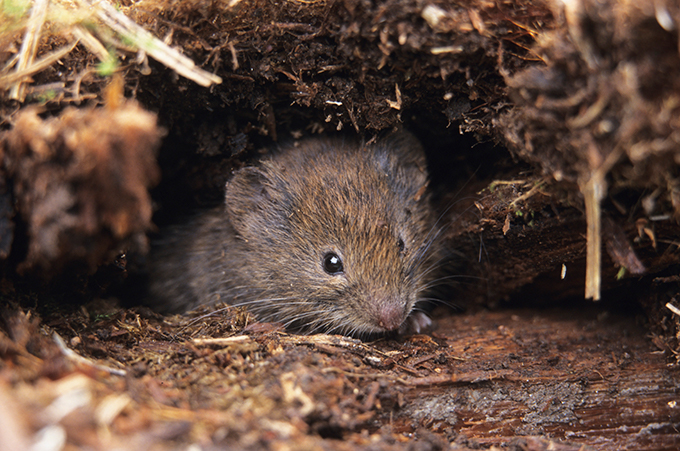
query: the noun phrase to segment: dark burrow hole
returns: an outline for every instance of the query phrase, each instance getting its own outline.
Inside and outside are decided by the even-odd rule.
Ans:
[[[268,150],[277,147],[277,142],[253,129],[256,117],[250,114],[224,110],[190,114],[183,123],[165,118],[168,131],[158,155],[163,176],[158,186],[151,191],[156,207],[154,222],[159,229],[150,234],[152,240],[158,238],[166,226],[181,222],[198,210],[211,207],[222,203],[224,185],[233,171],[258,159]],[[459,208],[473,209],[472,205],[480,190],[504,174],[532,174],[532,167],[514,160],[508,150],[498,145],[489,137],[459,132],[459,124],[426,109],[413,109],[404,113],[404,128],[419,138],[427,154],[433,198],[436,208],[444,216]],[[557,288],[555,281],[559,279],[560,265],[556,264],[554,270],[536,277],[534,281],[504,296],[504,300],[486,299],[484,295],[494,283],[493,277],[483,273],[485,235],[470,234],[459,238],[467,242],[450,244],[452,256],[443,271],[448,275],[461,276],[452,283],[442,284],[435,296],[444,302],[427,306],[429,310],[442,303],[451,314],[480,306],[523,308],[564,307],[577,309],[591,305],[582,296],[585,270],[583,262],[569,263],[569,285]],[[146,280],[144,255],[129,252],[123,258],[103,266],[92,276],[86,276],[75,266],[46,284],[46,291],[60,298],[55,304],[81,304],[96,297],[115,298],[125,307],[137,306],[144,297]],[[640,313],[640,299],[649,289],[650,282],[630,280],[605,294],[595,308],[610,309]],[[314,136],[306,130],[310,119],[302,111],[287,108],[282,120],[289,127],[288,132],[279,130],[278,143],[294,139],[290,131],[302,131],[305,136]],[[29,278],[17,278],[19,287],[25,279],[26,286],[45,286],[45,282]],[[357,138],[353,132],[344,131],[339,134]],[[460,225],[453,221],[446,227],[455,228]],[[17,240],[15,245],[20,247],[23,241]],[[364,139],[370,139],[372,135],[368,132]]]

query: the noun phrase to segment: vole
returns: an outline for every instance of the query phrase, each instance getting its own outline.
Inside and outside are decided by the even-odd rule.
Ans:
[[[408,328],[417,332],[431,323],[425,314],[413,311],[431,280],[436,258],[433,243],[437,234],[427,192],[428,176],[424,152],[416,137],[400,131],[370,145],[353,142],[349,139],[309,138],[283,147],[256,165],[238,170],[226,184],[225,205],[199,214],[184,225],[176,226],[151,253],[150,289],[156,304],[167,312],[177,312],[216,302],[244,305],[262,321],[282,322],[286,327],[309,333],[324,332],[360,336]]]

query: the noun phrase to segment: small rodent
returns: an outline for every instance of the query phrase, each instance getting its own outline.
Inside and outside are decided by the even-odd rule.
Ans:
[[[436,234],[427,190],[428,176],[424,152],[416,138],[405,132],[397,132],[369,146],[340,139],[306,139],[282,148],[256,165],[238,170],[227,183],[224,206],[199,214],[187,224],[174,227],[167,238],[151,252],[150,290],[157,306],[167,312],[177,312],[220,301],[235,305],[244,305],[262,321],[273,321],[303,332],[327,332],[358,336],[403,329],[405,324],[417,331],[430,324],[429,318],[421,312],[412,312],[432,277],[435,261],[433,244]]]

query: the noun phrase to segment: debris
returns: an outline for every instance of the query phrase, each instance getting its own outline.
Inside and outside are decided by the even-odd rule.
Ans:
[[[0,141],[7,177],[12,180],[16,208],[27,226],[29,238],[28,253],[22,266],[23,270],[39,266],[48,273],[60,272],[68,263],[85,261],[92,271],[100,264],[111,260],[127,247],[145,250],[146,232],[151,229],[152,207],[148,189],[158,181],[159,173],[154,156],[163,132],[157,125],[155,115],[143,110],[135,101],[126,101],[116,108],[68,108],[58,117],[42,120],[36,108],[27,109],[18,114],[13,129],[0,135]]]

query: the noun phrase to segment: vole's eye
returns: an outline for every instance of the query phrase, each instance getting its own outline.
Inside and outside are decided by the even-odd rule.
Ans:
[[[405,246],[405,244],[402,238],[399,238],[398,243],[399,252],[404,252]]]
[[[340,257],[336,254],[332,252],[329,252],[324,255],[323,264],[324,270],[331,275],[337,275],[343,273],[344,269],[342,261]]]

